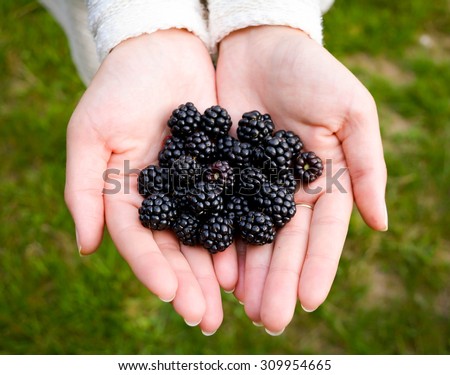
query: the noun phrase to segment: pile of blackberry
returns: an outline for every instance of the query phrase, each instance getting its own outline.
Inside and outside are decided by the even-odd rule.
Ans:
[[[151,165],[142,170],[138,178],[139,193],[145,198],[139,210],[139,217],[143,226],[155,230],[171,229],[183,244],[191,246],[201,245],[213,254],[225,250],[238,234],[249,244],[261,245],[273,242],[278,229],[287,224],[296,213],[294,194],[298,183],[310,183],[322,174],[323,167],[321,159],[312,152],[305,152],[300,137],[289,131],[281,130],[274,132],[275,126],[270,115],[254,111],[244,113],[237,127],[237,139],[228,134],[232,124],[228,111],[217,105],[209,108],[202,115],[191,102],[179,106],[173,111],[168,123],[171,133],[159,154],[159,165]]]

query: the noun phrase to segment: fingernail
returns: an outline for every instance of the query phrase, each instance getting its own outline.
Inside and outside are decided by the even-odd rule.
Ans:
[[[310,313],[316,310],[317,309],[309,309],[305,308],[302,304],[301,306],[302,308],[305,312]]]
[[[186,319],[184,320],[187,325],[191,327],[194,327],[200,324],[201,320],[201,319],[197,322],[188,322]]]
[[[253,325],[257,327],[263,327],[263,324],[258,322],[252,321]]]
[[[166,299],[159,297],[159,298],[162,302],[169,303],[173,301],[175,297],[175,294],[172,298]]]
[[[284,327],[281,331],[275,332],[271,331],[266,328],[265,330],[266,332],[267,333],[272,336],[280,336],[284,331]]]
[[[244,305],[244,302],[243,302],[239,300],[238,299],[239,304]]]
[[[388,215],[387,206],[385,206],[385,226],[382,231],[384,232],[388,231]]]
[[[75,229],[76,241],[78,250],[80,257],[84,257],[88,255],[86,254],[84,254],[81,246],[79,241],[79,237],[77,229]]]
[[[224,292],[228,294],[232,294],[235,290],[235,288],[231,289],[233,290],[225,290],[224,288]]]
[[[208,332],[201,330],[201,331],[203,335],[208,337],[213,335],[218,331],[216,330],[212,332]]]

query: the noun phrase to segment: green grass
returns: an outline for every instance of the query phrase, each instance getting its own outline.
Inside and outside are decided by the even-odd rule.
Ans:
[[[63,201],[65,158],[65,126],[84,88],[75,72],[64,35],[52,18],[35,2],[7,0],[0,3],[0,199],[1,204],[0,247],[0,322],[0,354],[40,353],[163,354],[314,354],[318,353],[375,354],[450,354],[450,348],[450,215],[450,52],[450,9],[448,0],[424,1],[353,0],[339,1],[324,19],[327,48],[346,64],[369,88],[378,103],[389,174],[387,197],[390,216],[389,233],[376,233],[367,228],[355,211],[335,283],[325,304],[311,315],[299,310],[284,336],[273,338],[251,324],[240,305],[230,296],[224,296],[225,321],[217,334],[207,339],[197,329],[189,328],[170,306],[162,303],[137,282],[107,236],[97,254],[85,259],[77,255],[72,221]],[[434,42],[426,48],[418,41],[425,34]]]

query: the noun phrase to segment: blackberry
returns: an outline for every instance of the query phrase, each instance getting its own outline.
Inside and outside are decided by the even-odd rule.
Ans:
[[[244,197],[237,195],[231,197],[225,206],[225,211],[227,215],[234,223],[236,227],[242,217],[245,216],[249,213],[250,209],[248,200]]]
[[[274,137],[283,138],[284,138],[290,147],[293,157],[298,157],[303,148],[303,143],[300,138],[294,133],[290,131],[282,130],[280,130],[274,133]]]
[[[233,241],[233,237],[234,233],[232,222],[229,218],[218,215],[213,215],[201,226],[200,231],[200,243],[212,254],[223,251],[231,245]]]
[[[296,212],[296,208],[294,200],[294,196],[292,193],[288,193],[286,189],[275,184],[266,183],[262,187],[260,192],[253,198],[255,205],[271,218],[276,227],[282,227],[292,219]]]
[[[218,105],[208,108],[202,116],[202,120],[201,127],[210,137],[214,139],[218,137],[227,135],[232,125],[231,117],[226,110]]]
[[[187,201],[189,205],[189,209],[194,213],[199,216],[203,216],[210,213],[219,212],[223,211],[223,198],[221,194],[222,190],[217,185],[209,184],[202,181],[196,184],[194,188],[190,190],[187,196]]]
[[[275,230],[274,225],[272,219],[268,215],[261,212],[255,211],[250,211],[247,215],[241,217],[238,224],[241,235],[244,241],[250,244],[258,245],[262,245],[273,242],[275,235]]]
[[[191,156],[187,155],[183,155],[173,163],[170,172],[172,174],[174,187],[175,190],[188,187],[193,187],[196,182],[200,179],[201,175],[201,167],[199,163]]]
[[[288,143],[284,138],[276,137],[271,137],[266,140],[263,145],[256,147],[253,151],[252,156],[253,164],[258,167],[266,170],[267,173],[274,174],[279,173],[279,171],[290,168],[292,163],[292,152]]]
[[[177,237],[184,245],[193,246],[198,245],[198,232],[200,225],[199,219],[192,214],[187,212],[182,212],[175,222],[173,226],[173,230]]]
[[[199,131],[192,134],[186,138],[185,147],[186,153],[196,158],[199,162],[203,163],[207,163],[215,159],[216,153],[216,145],[211,140],[206,133],[202,131]]]
[[[185,154],[185,146],[184,141],[180,138],[176,136],[172,136],[166,140],[165,144],[163,148],[159,154],[159,164],[161,168],[168,168],[172,167],[173,162],[178,159]]]
[[[161,169],[160,167],[153,165],[149,165],[139,173],[138,180],[138,191],[143,197],[147,197],[157,192],[169,193],[169,176],[168,169],[165,168]]]
[[[294,170],[295,177],[304,183],[309,183],[315,181],[318,177],[322,175],[323,170],[323,166],[322,161],[314,152],[302,152],[299,156],[295,161]]]
[[[238,122],[237,135],[239,140],[243,142],[247,142],[253,145],[259,145],[262,141],[271,136],[274,129],[274,125],[269,114],[262,115],[259,111],[252,111],[243,114],[242,119]]]
[[[187,103],[181,105],[173,111],[171,116],[168,121],[168,125],[171,129],[172,135],[177,135],[181,137],[185,137],[193,133],[200,127],[201,119],[201,115],[191,101]]]
[[[252,146],[248,143],[240,141],[230,136],[224,136],[226,137],[219,138],[217,142],[218,158],[221,160],[225,160],[229,162],[233,166],[239,168],[244,168],[250,165],[252,153]]]
[[[295,193],[297,186],[297,181],[295,178],[294,173],[292,168],[284,170],[278,172],[278,173],[271,175],[269,175],[269,181],[271,184],[275,184],[284,188],[285,188],[288,193]]]
[[[260,169],[253,167],[248,167],[241,171],[239,181],[239,194],[243,196],[252,196],[256,194],[260,191],[262,185],[267,182],[267,178]]]
[[[222,187],[226,195],[232,195],[235,181],[234,177],[234,173],[232,168],[227,161],[219,161],[221,160],[215,162],[205,169],[204,174],[204,180],[209,183],[215,183]]]
[[[157,193],[152,195],[143,201],[141,206],[139,209],[139,218],[143,226],[155,230],[163,230],[171,227],[177,216],[177,211],[173,200],[167,195],[163,193]]]

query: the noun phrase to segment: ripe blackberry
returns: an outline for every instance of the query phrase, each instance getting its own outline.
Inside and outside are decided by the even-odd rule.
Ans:
[[[300,138],[294,133],[290,131],[282,130],[280,130],[274,133],[274,137],[283,138],[284,138],[290,147],[293,157],[298,157],[303,148],[303,143]]]
[[[208,183],[212,183],[217,184],[222,187],[226,195],[232,195],[233,193],[234,182],[235,182],[233,169],[232,168],[227,161],[219,161],[221,160],[215,162],[205,169],[204,174],[204,180]]]
[[[267,178],[259,168],[251,167],[247,167],[241,171],[239,179],[239,194],[243,196],[253,196],[259,192],[263,183],[267,182]]]
[[[250,211],[246,216],[242,216],[239,222],[239,229],[243,240],[250,244],[258,245],[262,245],[273,242],[275,235],[275,228],[272,219],[268,215],[261,212],[255,211]]]
[[[143,226],[155,230],[163,230],[172,226],[177,216],[177,211],[173,200],[167,195],[163,193],[157,193],[152,195],[143,201],[141,206],[139,209],[139,218]]]
[[[294,173],[292,168],[284,170],[279,171],[275,174],[271,175],[269,175],[269,181],[271,184],[275,184],[282,187],[286,189],[287,192],[292,194],[295,193],[297,186],[297,181],[295,178]]]
[[[275,184],[265,183],[258,194],[253,197],[254,204],[272,219],[273,223],[278,227],[282,227],[292,219],[296,212],[296,208],[293,194],[286,191],[286,189]]]
[[[200,226],[200,222],[198,218],[192,214],[187,212],[182,212],[175,222],[173,226],[173,230],[177,237],[184,245],[193,246],[198,245],[198,231]]]
[[[218,137],[227,135],[231,127],[232,123],[231,118],[227,111],[223,108],[218,105],[208,108],[202,116],[202,120],[201,127],[210,137],[214,139]]]
[[[187,200],[189,205],[189,209],[195,214],[199,216],[203,216],[210,213],[219,212],[223,211],[223,198],[221,194],[222,192],[221,188],[216,185],[211,184],[201,181],[196,184],[194,188],[189,191],[187,195]]]
[[[242,119],[238,122],[237,135],[239,140],[243,142],[247,142],[253,145],[259,145],[262,141],[271,136],[274,129],[274,125],[269,114],[262,115],[259,111],[252,111],[243,114]]]
[[[178,159],[185,154],[185,146],[184,141],[180,138],[176,136],[172,136],[166,140],[165,144],[163,148],[159,154],[159,164],[161,168],[171,168],[174,161]]]
[[[201,175],[201,165],[191,156],[187,155],[183,155],[178,159],[173,162],[170,172],[173,178],[174,188],[175,190],[188,187],[193,187],[195,183],[200,179]]]
[[[138,191],[143,197],[147,197],[155,193],[160,192],[168,194],[169,192],[169,176],[168,169],[165,168],[161,169],[160,167],[153,165],[149,165],[139,173],[138,180]]]
[[[250,211],[250,206],[248,201],[245,197],[238,195],[233,195],[228,201],[225,206],[225,214],[235,223],[236,227],[242,217],[247,215]]]
[[[314,152],[302,152],[299,156],[295,161],[294,170],[295,177],[304,183],[309,183],[315,181],[318,177],[322,175],[323,170],[323,166],[322,161]]]
[[[207,163],[215,159],[216,153],[216,145],[211,140],[206,133],[202,131],[199,131],[192,134],[186,138],[185,145],[186,153],[196,158],[199,162],[203,163]]]
[[[234,230],[233,227],[232,222],[229,218],[218,215],[213,215],[201,226],[200,231],[200,243],[212,254],[223,251],[230,246],[233,241]]]
[[[248,143],[240,141],[230,136],[226,136],[218,139],[217,144],[218,158],[221,160],[226,160],[234,167],[240,168],[244,168],[250,165],[252,153],[252,146]]]
[[[185,137],[195,132],[199,128],[201,121],[201,115],[191,101],[187,103],[181,105],[173,111],[171,116],[168,121],[168,125],[171,129],[172,135],[177,135],[181,137]]]
[[[263,145],[256,147],[253,151],[252,156],[253,164],[258,167],[264,169],[268,173],[272,174],[277,173],[281,170],[284,170],[290,168],[292,163],[292,152],[288,143],[284,138],[276,137],[267,138]]]

